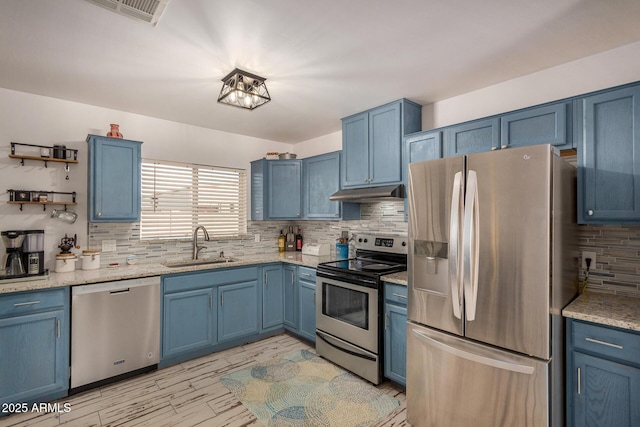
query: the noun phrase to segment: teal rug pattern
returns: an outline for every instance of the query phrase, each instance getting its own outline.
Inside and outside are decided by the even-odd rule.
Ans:
[[[299,426],[348,427],[362,427],[371,425],[394,410],[399,406],[399,401],[378,390],[369,383],[321,358],[307,349],[286,354],[281,359],[259,364],[222,377],[220,381],[266,426],[290,427]]]

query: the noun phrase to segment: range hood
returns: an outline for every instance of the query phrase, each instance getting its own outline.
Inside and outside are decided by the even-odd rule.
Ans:
[[[340,190],[330,196],[330,200],[334,201],[353,202],[357,203],[366,202],[375,202],[387,200],[401,200],[405,198],[405,189],[403,184],[398,185],[393,185],[383,186],[352,189],[346,189]]]

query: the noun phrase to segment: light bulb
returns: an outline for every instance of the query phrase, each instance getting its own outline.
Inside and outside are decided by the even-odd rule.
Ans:
[[[231,91],[231,93],[229,95],[229,99],[231,102],[235,102],[236,100],[236,91],[234,90],[235,91]]]
[[[245,106],[249,107],[250,105],[251,107],[252,100],[250,96],[248,96],[244,98],[244,102]]]

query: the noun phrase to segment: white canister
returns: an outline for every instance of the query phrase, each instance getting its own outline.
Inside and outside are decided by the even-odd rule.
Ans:
[[[83,250],[81,255],[82,263],[82,270],[92,270],[100,268],[100,251],[96,250]]]
[[[78,258],[74,254],[68,253],[70,254],[60,254],[56,255],[56,259],[55,272],[58,273],[72,272],[75,271],[75,264]]]

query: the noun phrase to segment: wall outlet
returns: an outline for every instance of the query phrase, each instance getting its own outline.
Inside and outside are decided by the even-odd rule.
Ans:
[[[103,240],[102,243],[102,252],[115,252],[116,250],[116,240]]]
[[[255,242],[260,242],[261,238],[260,234],[255,234],[254,236]]]
[[[596,260],[596,254],[595,252],[583,251],[582,254],[582,269],[586,269],[587,268],[586,263],[586,259],[589,258],[591,259],[590,271],[594,269],[595,268]]]

